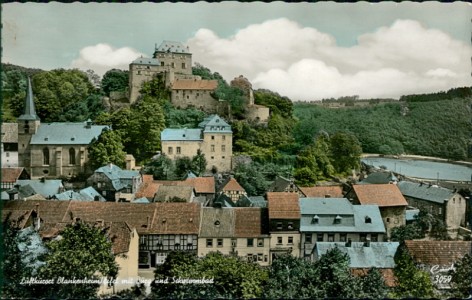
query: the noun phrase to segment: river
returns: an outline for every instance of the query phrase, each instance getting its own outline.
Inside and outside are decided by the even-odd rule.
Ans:
[[[410,177],[429,179],[449,180],[454,181],[472,181],[472,167],[444,162],[438,162],[423,160],[413,159],[374,157],[366,157],[361,159],[361,161],[367,164],[378,168],[381,166],[385,166],[388,170]]]

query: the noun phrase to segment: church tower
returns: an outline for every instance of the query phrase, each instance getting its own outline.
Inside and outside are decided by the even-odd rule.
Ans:
[[[17,119],[18,125],[18,144],[19,166],[27,168],[28,172],[30,171],[31,163],[30,142],[32,137],[37,131],[40,124],[40,120],[36,113],[35,108],[33,97],[32,87],[30,78],[28,78],[27,85],[27,92],[25,102],[25,109],[23,114]]]

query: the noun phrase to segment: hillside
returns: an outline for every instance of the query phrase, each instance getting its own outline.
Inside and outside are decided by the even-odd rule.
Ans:
[[[430,98],[426,95],[422,95],[422,101],[414,101],[390,103],[359,108],[344,108],[332,109],[310,104],[294,104],[294,115],[300,120],[294,131],[294,137],[299,144],[306,144],[321,131],[325,131],[329,134],[339,131],[349,131],[356,135],[362,145],[363,151],[367,153],[398,154],[402,153],[441,157],[458,160],[467,158],[472,156],[469,150],[470,132],[472,132],[471,115],[472,97],[437,100],[437,94],[431,94]]]

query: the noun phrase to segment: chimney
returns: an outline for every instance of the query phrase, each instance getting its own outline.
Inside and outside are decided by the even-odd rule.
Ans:
[[[370,247],[370,241],[371,243],[370,238],[366,238],[365,242],[364,243],[365,248],[366,247]]]
[[[349,238],[347,242],[345,244],[346,247],[351,247],[351,243],[352,243],[351,239]]]

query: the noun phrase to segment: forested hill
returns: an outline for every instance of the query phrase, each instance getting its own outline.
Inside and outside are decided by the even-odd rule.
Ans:
[[[300,120],[294,131],[294,137],[299,144],[309,143],[321,130],[331,134],[337,131],[349,131],[356,135],[362,145],[363,153],[400,154],[404,153],[440,157],[458,160],[462,160],[472,157],[470,143],[472,136],[472,105],[471,88],[459,88],[442,93],[406,96],[402,97],[402,101],[365,107],[358,107],[332,109],[310,104],[298,103],[294,105],[294,115]]]

